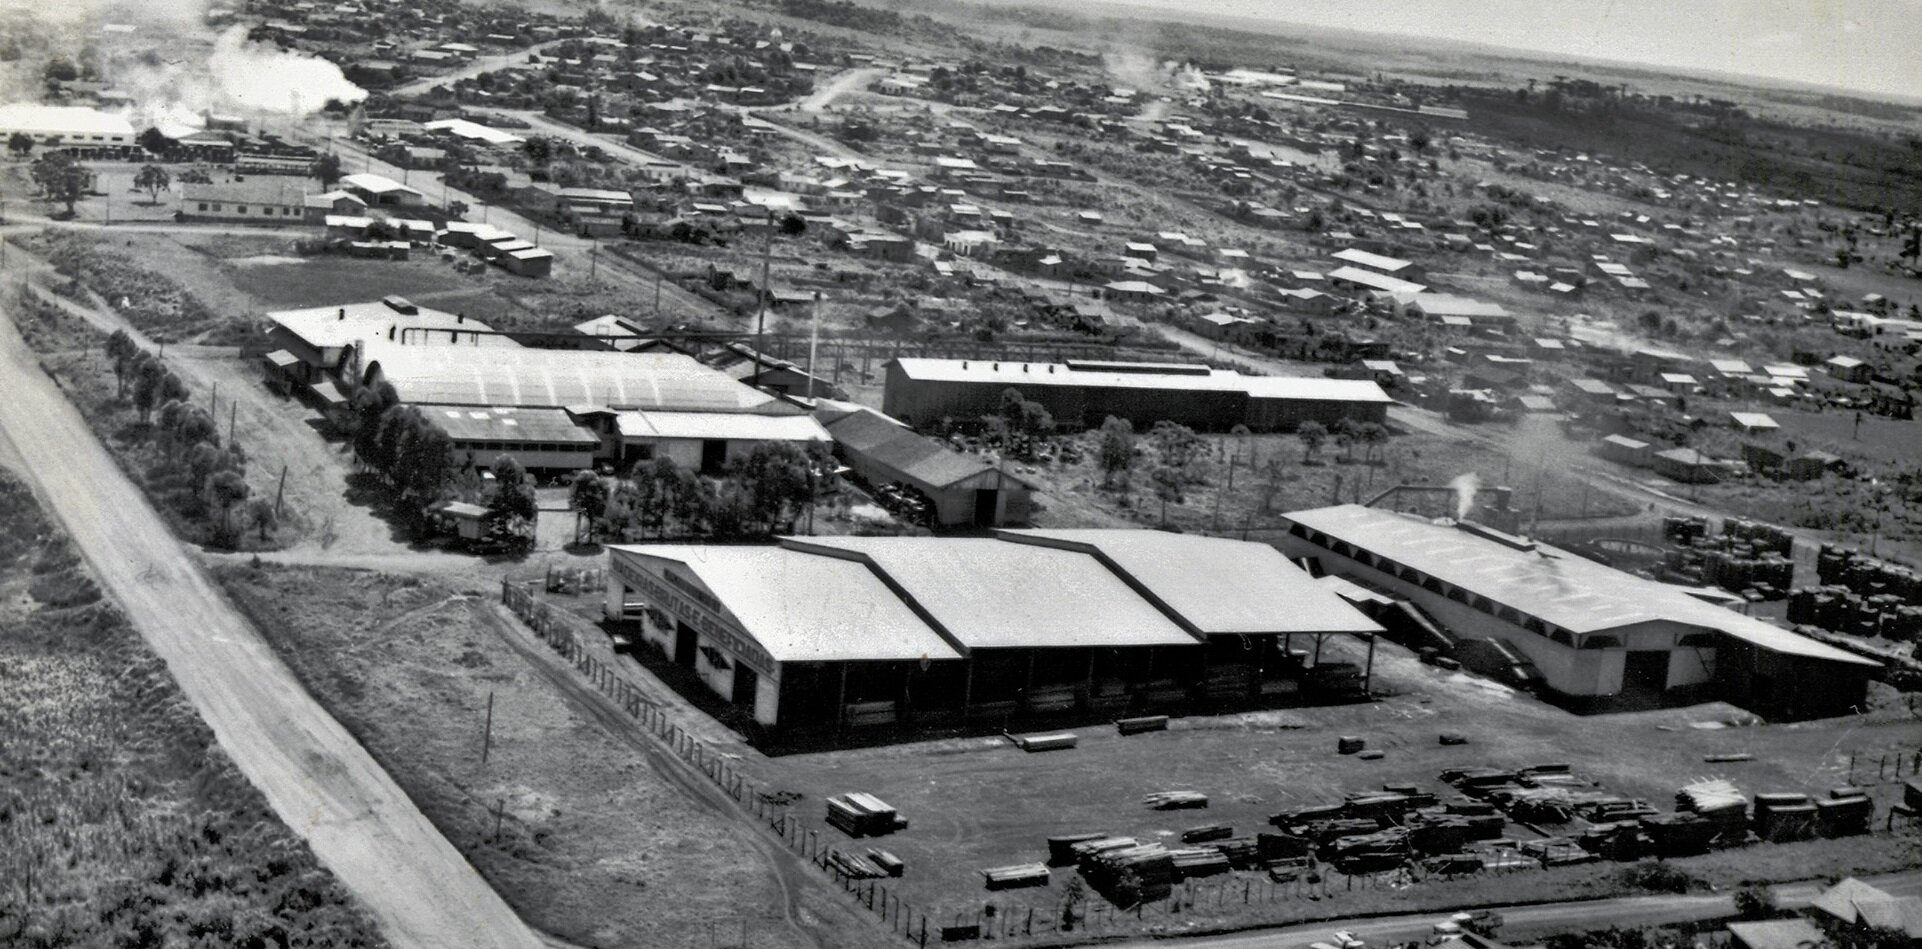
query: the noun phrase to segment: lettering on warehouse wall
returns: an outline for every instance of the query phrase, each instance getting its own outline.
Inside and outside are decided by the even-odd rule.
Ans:
[[[695,629],[704,640],[724,647],[728,653],[765,676],[774,677],[776,673],[774,661],[747,632],[718,614],[718,601],[704,591],[692,589],[686,580],[675,577],[667,581],[625,559],[615,558],[612,562],[613,571],[625,585],[638,590],[653,604]]]

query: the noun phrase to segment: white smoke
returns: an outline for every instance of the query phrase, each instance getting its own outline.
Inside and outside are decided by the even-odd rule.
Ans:
[[[1457,476],[1449,482],[1449,486],[1456,493],[1456,520],[1465,520],[1473,508],[1480,485],[1478,476],[1471,472]]]
[[[1179,89],[1192,92],[1206,92],[1212,88],[1212,83],[1199,69],[1191,65],[1182,65],[1175,69],[1172,77],[1174,86]]]
[[[220,102],[251,112],[267,113],[299,118],[322,109],[331,99],[350,105],[366,98],[367,92],[346,79],[338,65],[324,59],[247,40],[245,27],[236,26],[221,34],[207,63]]]

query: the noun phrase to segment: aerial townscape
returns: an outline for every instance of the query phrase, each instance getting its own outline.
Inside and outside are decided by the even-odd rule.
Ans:
[[[1892,949],[1922,946],[1922,22],[1911,0],[1794,1],[1745,19],[1686,4],[1385,3],[678,0],[0,0],[0,946],[184,949],[918,949],[949,943],[1214,949]]]

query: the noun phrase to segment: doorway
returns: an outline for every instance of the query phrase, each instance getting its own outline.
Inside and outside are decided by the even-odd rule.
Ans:
[[[723,439],[708,439],[702,441],[701,470],[704,474],[719,474],[724,469],[727,457],[727,441]]]
[[[697,632],[690,626],[683,622],[677,622],[674,654],[673,658],[676,663],[687,668],[694,668],[698,641]]]
[[[975,503],[973,519],[973,525],[977,527],[992,527],[996,524],[999,495],[998,489],[980,489],[975,491]]]
[[[1670,652],[1666,650],[1629,651],[1626,656],[1622,691],[1647,694],[1660,693],[1666,690],[1669,670]]]
[[[756,704],[758,681],[758,673],[736,659],[733,663],[733,684],[731,701],[736,705],[752,711]]]

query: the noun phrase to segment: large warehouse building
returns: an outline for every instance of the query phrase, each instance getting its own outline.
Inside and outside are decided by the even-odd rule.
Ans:
[[[385,381],[403,402],[417,406],[448,433],[462,462],[485,468],[505,453],[533,470],[577,471],[605,460],[619,466],[663,456],[684,467],[714,472],[756,444],[778,440],[804,445],[829,443],[830,437],[804,404],[752,388],[681,353],[527,348],[480,322],[390,297],[377,302],[269,313],[265,359],[269,378],[283,385],[308,387],[323,404],[343,405],[346,391]]]
[[[992,527],[1026,523],[1031,511],[1034,484],[979,455],[960,453],[945,443],[916,433],[894,420],[866,408],[851,406],[839,413],[824,409],[817,412],[835,443],[835,452],[853,473],[873,488],[894,483],[912,487],[931,502],[934,524],[945,527]]]
[[[840,537],[786,538],[776,546],[733,547],[648,545],[610,547],[606,609],[610,620],[638,622],[641,637],[766,727],[814,729],[867,725],[955,725],[971,720],[1004,722],[1011,716],[1080,711],[1119,715],[1175,706],[1234,706],[1308,689],[1365,694],[1372,669],[1375,624],[1265,544],[1139,530],[1001,530],[992,538]],[[1325,639],[1344,634],[1366,640],[1366,658],[1356,663],[1321,661]]]
[[[1130,420],[1139,429],[1167,419],[1202,431],[1225,431],[1242,424],[1255,431],[1288,431],[1310,419],[1331,426],[1340,421],[1382,422],[1393,400],[1375,382],[1366,380],[1251,376],[1201,365],[1084,361],[1046,363],[901,357],[887,363],[883,412],[912,425],[923,426],[945,419],[965,420],[999,413],[1004,392],[1010,388],[1045,406],[1059,425],[1096,427],[1110,415]]]
[[[14,103],[0,105],[0,141],[9,140],[14,134],[25,134],[38,146],[61,146],[83,149],[128,149],[137,144],[137,132],[126,118],[83,107]]]
[[[1631,575],[1553,547],[1468,522],[1437,522],[1352,504],[1290,513],[1282,547],[1290,557],[1312,561],[1318,568],[1414,604],[1462,640],[1495,639],[1532,661],[1549,688],[1581,707],[1722,699],[1772,717],[1799,718],[1843,714],[1862,702],[1874,662],[1692,596],[1688,591]]]

